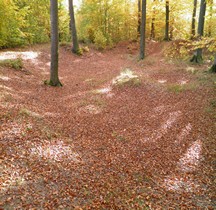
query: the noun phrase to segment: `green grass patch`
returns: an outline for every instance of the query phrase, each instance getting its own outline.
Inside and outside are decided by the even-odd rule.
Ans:
[[[178,84],[171,84],[167,85],[167,90],[170,92],[178,94],[179,93],[190,90],[194,90],[198,88],[200,86],[196,83],[190,83],[182,85]]]
[[[39,119],[43,118],[42,117],[41,115],[32,111],[25,108],[21,108],[19,111],[19,116],[26,117],[33,117]]]
[[[1,60],[0,62],[0,66],[12,68],[16,70],[21,70],[23,67],[23,63],[21,58],[16,58],[18,59],[9,59]]]

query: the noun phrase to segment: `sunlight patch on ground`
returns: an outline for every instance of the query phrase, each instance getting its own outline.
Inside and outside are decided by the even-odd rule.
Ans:
[[[23,60],[36,59],[38,57],[39,53],[37,52],[30,51],[22,52],[6,51],[8,52],[1,52],[0,55],[0,60],[11,59],[22,58]]]
[[[1,172],[3,172],[1,177],[0,188],[0,192],[2,192],[2,193],[12,187],[15,187],[21,185],[25,183],[25,179],[21,176],[20,171],[15,168],[16,167],[10,168],[1,167]]]
[[[169,177],[165,179],[164,182],[163,186],[169,191],[188,192],[194,192],[200,188],[200,185],[196,183],[191,179],[186,177]]]
[[[46,145],[38,145],[35,147],[31,148],[31,152],[30,152],[32,156],[36,156],[35,155],[43,158],[52,160],[58,162],[66,160],[64,159],[69,160],[77,163],[82,161],[78,153],[74,152],[72,147],[68,145],[66,145],[61,141],[57,143],[48,143],[47,141]]]
[[[8,123],[7,126],[3,126],[4,130],[0,131],[0,139],[13,140],[16,138],[22,138],[22,137],[25,132],[26,128],[33,126],[30,123],[26,124],[19,124],[15,122],[10,122],[12,123]]]
[[[187,67],[186,70],[187,72],[194,73],[197,71],[194,67]]]
[[[198,166],[200,162],[202,149],[202,142],[199,140],[198,140],[194,142],[187,151],[181,159],[180,159],[178,164],[181,170],[186,172],[195,171]]]
[[[167,82],[167,80],[158,80],[159,83],[163,84]]]
[[[89,105],[81,108],[80,107],[80,111],[82,111],[86,113],[94,114],[98,114],[102,112],[102,109],[99,107],[92,104]]]
[[[121,72],[120,75],[113,79],[112,84],[115,85],[120,85],[127,84],[131,83],[135,85],[138,84],[140,84],[140,80],[138,76],[139,75],[136,75],[133,71],[128,68],[127,68]]]
[[[0,85],[0,88],[10,91],[12,91],[14,90],[10,87],[8,87],[4,85]]]
[[[180,85],[184,85],[188,83],[188,80],[179,80],[178,82]]]
[[[46,65],[46,66],[50,67],[51,66],[51,62],[47,62]]]
[[[10,77],[0,75],[0,79],[4,81],[8,81],[12,78],[8,78]]]
[[[175,143],[179,143],[189,134],[192,129],[192,126],[189,122],[185,127],[186,128],[183,128],[179,135],[178,135],[176,140]]]
[[[94,92],[97,93],[103,94],[107,94],[112,91],[112,88],[110,86],[105,88],[95,90]]]
[[[147,138],[144,139],[144,142],[149,141],[155,141],[159,139],[168,132],[168,131],[176,121],[177,119],[181,114],[181,112],[179,111],[175,111],[177,112],[172,112],[169,114],[169,118],[165,121],[157,131],[153,132],[151,136]]]

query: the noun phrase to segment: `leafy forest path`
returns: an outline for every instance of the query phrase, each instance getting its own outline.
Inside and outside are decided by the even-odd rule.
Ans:
[[[92,49],[81,57],[71,54],[67,47],[60,47],[59,76],[64,86],[60,88],[55,88],[44,85],[43,81],[49,77],[50,58],[48,45],[40,45],[25,49],[0,52],[0,59],[10,58],[16,56],[21,57],[24,63],[24,68],[18,71],[7,67],[0,67],[0,124],[0,206],[4,209],[164,209],[172,208],[177,209],[215,209],[214,196],[215,139],[216,135],[215,123],[215,84],[216,78],[204,72],[206,65],[201,66],[169,60],[164,55],[167,44],[149,41],[147,45],[147,56],[144,61],[137,61],[138,49],[138,43],[122,43],[113,49],[100,52]],[[136,83],[130,83],[117,85],[114,81],[118,81],[123,72],[127,79],[133,74],[140,80]]]

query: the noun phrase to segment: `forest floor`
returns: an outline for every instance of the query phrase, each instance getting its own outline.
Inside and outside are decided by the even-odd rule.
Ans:
[[[207,72],[209,64],[196,65],[181,61],[168,59],[164,55],[165,43],[147,42],[147,58],[143,61],[137,61],[138,49],[138,43],[122,43],[112,49],[101,52],[91,49],[82,56],[73,55],[67,47],[60,47],[59,75],[64,87],[50,87],[44,84],[44,80],[49,79],[49,70],[50,62],[49,45],[39,45],[22,49],[6,50],[0,52],[0,59],[20,56],[25,66],[21,71],[6,67],[0,67],[0,209],[138,209],[215,209],[215,172],[216,162],[215,157],[216,141],[216,76]],[[133,78],[129,82],[123,83],[129,78]]]

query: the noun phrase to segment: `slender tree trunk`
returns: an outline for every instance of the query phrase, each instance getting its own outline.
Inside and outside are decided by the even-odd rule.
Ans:
[[[200,39],[203,35],[204,29],[205,18],[206,6],[206,0],[201,0],[200,7],[199,21],[198,26],[198,36]],[[190,61],[192,62],[199,63],[203,60],[202,57],[202,49],[200,48],[198,49],[194,52],[194,55]]]
[[[80,54],[81,53],[79,47],[77,35],[75,22],[74,9],[73,4],[73,0],[69,0],[69,8],[70,20],[70,24],[72,39],[73,44],[72,51],[72,52],[76,54]]]
[[[150,36],[151,39],[155,39],[155,5],[153,5],[153,9],[152,14],[151,29]],[[155,3],[155,0],[153,0],[153,4]]]
[[[213,0],[210,0],[209,3],[210,4],[209,11],[209,16],[208,31],[208,36],[211,37],[212,31],[212,24],[213,10]]]
[[[138,20],[137,33],[138,39],[140,37],[141,23],[141,0],[138,0]]]
[[[169,12],[170,14],[169,5],[169,0],[166,0],[166,21],[165,32],[165,36],[164,40],[169,41],[170,37],[169,39]]]
[[[51,28],[51,63],[50,74],[50,78],[49,85],[54,86],[62,86],[62,85],[59,80],[58,75],[58,46],[59,42],[58,31],[58,0],[50,0],[50,10]]]
[[[142,0],[142,13],[141,26],[141,30],[140,45],[140,59],[144,59],[145,55],[145,39],[146,23],[146,0]]]
[[[192,17],[191,33],[191,38],[192,40],[195,36],[195,30],[196,16],[197,4],[197,0],[194,0],[193,10]]]

